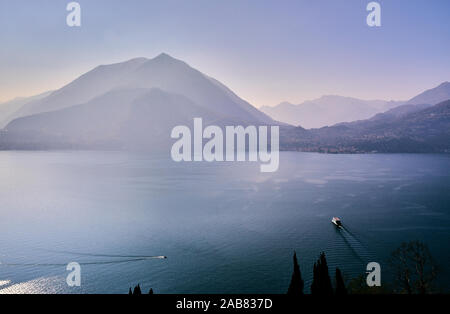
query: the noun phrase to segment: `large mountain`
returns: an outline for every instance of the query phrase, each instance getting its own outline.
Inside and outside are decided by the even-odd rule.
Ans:
[[[272,125],[277,123],[240,98],[220,82],[205,75],[184,63],[165,54],[162,54],[153,59],[138,58],[112,65],[100,66],[85,74],[66,86],[44,98],[24,105],[16,114],[16,118],[7,125],[0,138],[0,148],[98,148],[119,149],[126,148],[149,149],[165,147],[171,143],[170,132],[175,125],[192,125],[193,117],[201,117],[206,124],[226,125],[242,125],[257,124]]]
[[[121,88],[158,88],[167,92],[183,95],[205,109],[214,111],[228,117],[238,117],[244,120],[255,121],[263,123],[273,123],[273,120],[240,98],[220,82],[205,75],[183,62],[163,53],[153,59],[137,58],[121,63],[99,66],[78,78],[69,84],[54,92],[49,96],[28,104],[15,114],[15,118],[63,109],[71,106],[85,103],[114,89]]]
[[[259,109],[273,118],[273,119],[308,129],[313,128],[319,128],[324,126],[328,126],[343,122],[349,122],[369,118],[376,114],[393,108],[402,104],[404,102],[377,100],[362,100],[354,98],[331,95],[329,95],[313,100],[304,102],[298,105],[284,102],[274,107],[265,106]]]
[[[141,88],[129,89],[116,89],[99,96],[84,104],[72,106],[68,108],[29,116],[16,119],[8,125],[8,139],[14,147],[31,147],[39,145],[44,148],[52,147],[65,148],[125,149],[154,148],[164,148],[171,143],[170,136],[171,130],[175,125],[186,124],[191,125],[193,117],[202,117],[205,124],[221,120],[221,116],[215,112],[211,112],[197,105],[184,96],[166,92],[158,88],[146,89]]]

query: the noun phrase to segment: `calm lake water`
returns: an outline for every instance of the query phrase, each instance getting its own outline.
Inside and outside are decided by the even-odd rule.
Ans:
[[[296,249],[306,286],[311,284],[313,263],[321,251],[325,251],[332,273],[338,265],[348,279],[364,273],[367,262],[374,261],[381,263],[383,280],[389,281],[389,274],[386,258],[401,242],[418,239],[427,243],[441,267],[441,283],[448,292],[450,285],[450,173],[450,155],[329,155],[306,153],[281,153],[280,168],[277,173],[260,173],[257,163],[176,163],[167,158],[115,152],[0,152],[0,292],[53,293],[127,293],[129,287],[138,284],[146,291],[151,287],[158,293],[285,293],[289,284],[292,268],[292,253]],[[66,264],[73,261],[81,263],[82,287],[72,289],[66,285]],[[340,216],[347,229],[339,231],[329,222],[332,216]],[[136,258],[135,256],[167,255],[167,259]]]

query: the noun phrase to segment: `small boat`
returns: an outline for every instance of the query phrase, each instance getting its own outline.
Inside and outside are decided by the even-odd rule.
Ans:
[[[333,217],[331,221],[332,223],[336,225],[336,226],[340,228],[341,226],[342,228],[342,225],[341,220],[337,217]]]

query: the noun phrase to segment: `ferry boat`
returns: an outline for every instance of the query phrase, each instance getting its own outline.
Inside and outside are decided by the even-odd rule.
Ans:
[[[342,225],[341,220],[337,217],[333,217],[331,221],[332,223],[336,225],[336,226],[340,228],[341,226],[342,228]]]

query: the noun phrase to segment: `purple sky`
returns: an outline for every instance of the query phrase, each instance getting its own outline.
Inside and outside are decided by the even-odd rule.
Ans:
[[[382,27],[370,28],[366,23],[368,0],[324,1],[282,1],[220,0],[150,1],[79,0],[82,10],[82,27],[70,29],[66,24],[66,5],[71,1],[57,0],[28,1],[22,0],[0,0],[0,102],[19,96],[30,96],[47,90],[59,88],[97,65],[118,62],[140,56],[151,58],[163,52],[185,61],[199,70],[221,81],[242,97],[256,106],[273,105],[285,100],[295,103],[329,94],[334,94],[369,99],[407,99],[444,81],[450,81],[450,0],[412,0],[380,1],[382,10]]]

